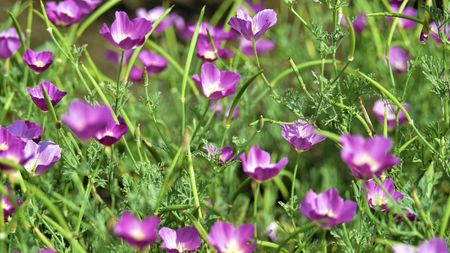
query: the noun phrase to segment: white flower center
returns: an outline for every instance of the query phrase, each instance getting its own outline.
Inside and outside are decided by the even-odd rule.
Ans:
[[[215,60],[216,58],[216,56],[213,51],[206,51],[204,54],[204,58],[210,60]]]
[[[219,91],[223,91],[222,90],[219,86],[219,82],[215,82],[213,83],[209,83],[204,86],[204,91],[206,96],[209,96],[214,93]]]
[[[45,65],[45,63],[43,61],[39,60],[37,61],[36,61],[35,65],[38,67],[44,67]]]
[[[241,253],[245,252],[243,251],[235,240],[231,240],[227,245],[226,249],[222,252],[225,253]]]
[[[178,252],[182,253],[183,252],[186,250],[183,244],[179,243],[178,242],[177,248]]]
[[[142,230],[138,228],[133,228],[135,229],[131,230],[131,237],[137,241],[142,241],[145,237],[145,235]]]
[[[113,134],[109,129],[107,132],[106,130],[103,134],[103,137],[112,137],[113,135]]]
[[[375,160],[374,160],[372,156],[371,156],[366,153],[364,153],[356,157],[354,161],[355,165],[360,166],[367,165],[369,166],[371,171],[374,172],[376,172],[379,168],[379,163]]]
[[[6,151],[10,148],[9,147],[6,143],[0,143],[0,151]]]

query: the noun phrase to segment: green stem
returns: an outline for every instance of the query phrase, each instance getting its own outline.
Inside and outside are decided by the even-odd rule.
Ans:
[[[188,157],[189,171],[189,175],[191,187],[192,192],[194,199],[195,208],[198,209],[198,216],[201,220],[202,218],[202,213],[201,211],[199,198],[197,188],[195,176],[195,172],[192,160],[191,150],[190,149],[190,145],[188,145]]]
[[[449,222],[450,214],[450,194],[449,197],[448,197],[445,209],[444,214],[441,220],[439,235],[440,237],[444,237],[446,230],[447,232],[447,227]]]
[[[253,213],[254,233],[254,235],[255,241],[258,237],[257,226],[258,225],[257,218],[258,200],[260,192],[260,188],[261,182],[257,181],[256,183],[256,187],[254,192],[254,196]]]
[[[117,112],[119,101],[119,94],[121,79],[121,74],[123,66],[124,59],[124,55],[125,51],[123,49],[121,52],[119,68],[117,76],[116,88],[116,92],[114,108],[114,113],[117,114]]]

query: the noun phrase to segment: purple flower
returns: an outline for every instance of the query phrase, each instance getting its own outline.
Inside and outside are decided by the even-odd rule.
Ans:
[[[52,64],[53,60],[53,52],[49,51],[36,52],[30,49],[27,49],[24,54],[23,57],[24,62],[35,72],[37,73],[41,73],[43,72]]]
[[[445,38],[446,36],[449,41],[450,39],[450,25],[440,24],[439,29],[435,22],[431,22],[433,23],[430,23],[430,31],[431,37],[436,43],[441,44],[442,42],[439,36],[439,30],[443,35]]]
[[[384,193],[383,189],[372,180],[368,180],[364,185],[366,192],[366,198],[369,204],[372,209],[379,209],[382,211],[388,211],[388,206],[390,202],[389,196]],[[391,179],[387,178],[382,183],[382,185],[385,189],[392,197],[395,201],[399,201],[404,198],[401,192],[396,191],[394,183]]]
[[[241,163],[242,161],[243,170],[247,175],[258,181],[264,181],[272,178],[276,176],[281,170],[283,168],[287,165],[288,161],[288,157],[284,157],[277,163],[271,163],[271,158],[269,153],[253,145],[250,149],[247,158],[245,153],[240,154]]]
[[[252,18],[248,14],[246,10],[240,7],[237,11],[237,17],[232,17],[228,23],[231,27],[242,35],[246,39],[250,41],[255,41],[259,39],[265,32],[276,24],[277,20],[277,15],[275,11],[271,9],[265,9],[259,12]]]
[[[213,100],[210,106],[210,110],[212,113],[213,111],[215,116],[220,117],[222,116],[223,108],[223,104]],[[232,120],[236,119],[239,115],[239,110],[236,106],[233,112]],[[227,105],[226,108],[225,118],[228,118],[231,108],[231,103]]]
[[[121,116],[118,117],[119,124],[117,125],[113,118],[111,116],[110,121],[106,127],[95,134],[95,139],[99,141],[102,144],[106,146],[110,146],[119,141],[122,136],[128,131],[128,128]]]
[[[143,65],[147,70],[148,75],[153,75],[161,72],[166,68],[168,64],[167,60],[163,57],[147,50],[143,50],[139,55],[139,58]]]
[[[408,69],[409,64],[408,63],[410,59],[410,56],[408,52],[400,47],[395,46],[390,48],[389,53],[389,62],[392,68],[396,74],[401,74],[405,73]]]
[[[251,8],[253,12],[257,13],[263,10],[264,9],[264,5],[262,1],[255,1],[257,2],[250,0],[245,0],[245,1],[250,8]]]
[[[63,91],[60,90],[50,82],[44,80],[34,88],[28,88],[28,93],[33,101],[40,110],[44,111],[48,111],[48,106],[45,100],[43,90],[42,92],[42,87],[44,87],[46,91],[53,106],[57,105],[64,97],[67,93]]]
[[[11,57],[21,46],[21,42],[18,34],[15,28],[10,28],[6,30],[1,32],[0,33],[0,58],[7,59]]]
[[[59,26],[69,26],[80,21],[82,18],[82,13],[80,9],[76,3],[72,0],[65,0],[58,3],[52,1],[46,3],[46,13],[49,19],[54,25]]]
[[[365,29],[367,21],[367,16],[364,12],[359,15],[355,17],[355,18],[352,22],[352,24],[356,33],[360,33]],[[341,23],[344,27],[348,27],[347,21],[346,21],[345,17],[342,17],[341,22]]]
[[[407,219],[411,221],[415,221],[417,220],[417,216],[412,212],[407,209],[403,209],[402,211],[403,211]],[[400,222],[404,221],[404,217],[403,219],[402,215],[396,214],[394,216],[398,222]]]
[[[212,227],[208,235],[208,241],[219,253],[236,252],[247,253],[251,253],[256,247],[256,243],[248,243],[252,239],[254,235],[254,227],[250,224],[246,224],[235,227],[228,223],[221,221],[217,221]]]
[[[130,73],[129,79],[134,82],[137,83],[143,82],[142,81],[144,70],[145,69],[141,68],[133,66]]]
[[[0,159],[5,159],[10,162],[17,164],[23,164],[28,160],[24,153],[25,143],[22,139],[11,134],[7,129],[0,126]],[[0,164],[0,170],[9,170],[11,169],[8,165]]]
[[[444,239],[439,238],[435,237],[430,240],[422,242],[417,248],[413,246],[404,244],[398,244],[393,246],[393,252],[396,253],[449,253],[448,248]]]
[[[366,139],[360,136],[342,135],[339,142],[342,144],[341,158],[348,166],[354,176],[360,179],[369,179],[375,176],[379,177],[383,171],[399,163],[399,159],[391,154],[389,152],[392,147],[392,140],[382,136],[376,136],[372,139]]]
[[[42,127],[37,124],[31,121],[25,120],[27,121],[17,120],[10,124],[7,128],[8,131],[15,136],[20,138],[25,141],[32,140],[37,143],[40,141],[42,133]]]
[[[207,154],[210,159],[214,159],[220,152],[219,159],[219,164],[224,164],[233,158],[234,154],[234,149],[231,147],[227,146],[225,147],[221,150],[215,146],[211,144],[207,144],[204,148]]]
[[[138,248],[144,248],[149,245],[155,243],[157,238],[158,228],[160,223],[160,219],[156,216],[147,217],[141,221],[136,218],[129,212],[124,212],[120,218],[115,225],[114,230],[114,234],[119,237],[120,237],[132,246]]]
[[[121,11],[117,11],[115,14],[116,19],[112,24],[110,29],[105,23],[102,27],[99,32],[104,38],[114,46],[121,49],[126,50],[134,48],[142,45],[145,41],[145,36],[149,33],[152,28],[152,22],[149,21],[143,18],[137,18],[130,20],[127,14]]]
[[[417,24],[416,22],[406,19],[400,18],[399,21],[400,26],[405,30],[408,30],[414,28]],[[409,16],[416,17],[417,13],[416,9],[410,7],[406,7],[403,11],[402,14],[404,14]],[[399,9],[399,5],[394,3],[391,3],[391,8],[393,12],[398,13]],[[392,22],[392,17],[387,17],[388,21],[391,22]]]
[[[407,119],[403,111],[397,109],[396,105],[390,103],[384,100],[378,100],[374,103],[373,110],[373,111],[376,117],[380,124],[384,124],[384,115],[386,110],[387,126],[389,130],[390,128],[390,130],[394,129],[396,125],[397,112],[398,110],[398,119],[399,125],[403,124],[407,122]],[[410,106],[406,104],[403,104],[406,110],[409,110]]]
[[[316,194],[313,190],[309,190],[306,195],[301,204],[300,211],[302,214],[306,216],[309,220],[318,222],[321,227],[328,229],[336,225],[349,222],[353,219],[356,213],[357,208],[357,204],[353,201],[345,200],[340,196],[335,188],[331,188],[326,191],[322,193]]]
[[[138,17],[143,18],[153,23],[159,19],[164,14],[165,10],[163,7],[159,6],[147,11],[143,8],[138,8],[136,12],[137,16]],[[174,20],[174,16],[170,15],[161,21],[155,29],[154,31],[156,34],[160,34],[166,30],[173,24]]]
[[[97,133],[108,127],[111,121],[113,121],[112,112],[108,106],[104,105],[93,106],[89,104],[82,102],[78,100],[74,100],[68,107],[67,113],[62,116],[62,120],[71,130],[79,139],[84,140],[95,137]]]
[[[204,61],[212,62],[218,59],[211,44],[209,40],[204,38],[202,38],[197,41],[197,56]],[[215,47],[216,47],[218,56],[223,59],[228,59],[234,56],[234,53],[230,50],[223,48],[219,47],[221,46],[221,41],[215,39],[214,43]]]
[[[217,40],[228,40],[226,41],[233,39],[235,35],[233,32],[228,32],[226,31],[221,27],[212,26],[212,25],[206,22],[202,22],[200,25],[198,35],[199,33],[199,39],[208,39],[208,35],[207,31],[209,31],[209,33],[212,39]],[[196,24],[192,24],[194,25],[189,25],[187,28],[187,32],[189,33],[185,34],[190,38],[192,37],[196,29]]]
[[[38,144],[32,141],[28,141],[25,147],[24,151],[26,156],[31,158],[24,164],[24,168],[33,175],[40,175],[44,173],[50,169],[54,164],[60,160],[61,156],[61,151],[60,147],[56,144],[50,141],[45,141]]]
[[[196,83],[199,88],[204,95],[210,99],[219,99],[233,95],[235,93],[237,84],[240,80],[240,75],[234,72],[228,71],[220,71],[214,64],[210,63],[204,63],[201,68],[201,76],[195,75],[191,77]]]
[[[97,6],[101,4],[101,0],[75,0],[76,3],[79,7],[83,17],[91,13]]]
[[[274,49],[275,45],[274,41],[261,39],[257,41],[256,42],[256,50],[258,55],[260,55],[270,51]],[[243,39],[241,40],[240,41],[240,48],[243,54],[249,57],[254,57],[254,52],[252,43],[247,40]]]
[[[282,136],[296,151],[301,152],[307,151],[317,144],[325,140],[326,138],[322,136],[315,133],[315,128],[313,125],[309,124],[305,121],[300,119],[300,120],[295,121],[299,124],[283,124],[279,127],[281,127],[281,132]]]
[[[2,194],[1,197],[3,213],[4,218],[4,222],[8,221],[9,217],[13,215],[15,211],[15,209],[13,203],[9,200],[7,196]],[[4,186],[8,193],[11,193],[11,190],[6,186]],[[19,200],[16,201],[19,206],[23,203]]]
[[[184,41],[188,41],[191,37],[194,34],[187,28],[189,28],[184,19],[180,16],[176,14],[173,14],[173,20],[175,28],[176,31],[178,36]]]
[[[120,54],[119,54],[113,50],[107,50],[105,54],[105,57],[110,61],[116,65],[119,65],[120,63]],[[124,62],[127,63],[129,62],[131,58],[134,51],[135,50],[131,49],[129,50],[125,50],[124,53]]]
[[[201,247],[201,242],[200,237],[197,231],[194,227],[186,227],[176,230],[171,229],[166,227],[160,229],[159,234],[162,241],[163,241],[161,247],[168,253],[174,253],[191,252],[196,250]]]

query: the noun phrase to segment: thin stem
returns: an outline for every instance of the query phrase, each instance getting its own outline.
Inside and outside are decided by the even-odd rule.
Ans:
[[[295,196],[295,187],[297,172],[299,165],[300,160],[301,152],[297,152],[297,156],[295,165],[294,170],[292,181],[291,192],[291,197],[290,195],[291,201],[291,207],[294,208],[294,202],[292,201],[294,196]]]
[[[201,220],[202,218],[202,213],[201,211],[199,198],[197,188],[195,176],[195,172],[192,160],[191,150],[190,149],[190,145],[188,145],[188,157],[189,171],[189,175],[192,193],[193,193],[195,208],[198,209],[198,216]]]
[[[116,92],[114,108],[114,113],[117,114],[117,112],[119,101],[119,94],[120,86],[121,74],[123,66],[124,56],[125,51],[123,49],[121,52],[119,68],[117,76],[116,88]]]
[[[260,187],[261,183],[257,181],[256,183],[256,187],[254,193],[254,200],[253,211],[253,215],[254,231],[254,237],[256,241],[258,235],[257,228],[257,224],[258,224],[257,220],[257,216],[258,200],[260,192]]]

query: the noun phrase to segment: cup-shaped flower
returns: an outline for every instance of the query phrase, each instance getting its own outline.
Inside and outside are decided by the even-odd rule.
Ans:
[[[58,89],[57,87],[50,82],[43,80],[45,81],[43,81],[33,88],[28,88],[28,93],[35,104],[40,110],[44,111],[48,111],[48,106],[45,100],[44,93],[41,88],[44,88],[48,95],[51,102],[53,106],[57,105],[64,97],[67,93]]]
[[[259,39],[261,40],[256,41],[256,49],[258,56],[274,49],[275,48],[275,44],[273,41],[269,40]],[[254,57],[254,51],[252,43],[249,41],[241,38],[240,43],[240,48],[243,54],[249,57]]]
[[[11,202],[6,195],[2,194],[1,197],[3,213],[4,222],[8,221],[9,217],[13,215],[15,211],[14,205]],[[11,191],[8,186],[2,186],[7,190],[8,194],[12,192]],[[22,201],[18,200],[16,200],[16,203],[20,206],[22,203]]]
[[[394,72],[399,75],[405,73],[408,69],[410,57],[409,52],[400,47],[394,46],[390,48],[389,53],[389,62]]]
[[[164,14],[165,10],[163,7],[159,6],[149,10],[148,11],[143,8],[138,8],[136,11],[137,17],[144,18],[149,21],[153,23],[159,19]],[[155,34],[159,34],[163,32],[169,28],[173,23],[174,21],[174,17],[173,15],[169,15],[169,16],[160,21],[160,22],[154,30]]]
[[[141,221],[133,216],[130,212],[124,212],[120,218],[117,222],[114,227],[114,234],[124,240],[133,247],[141,249],[146,247],[151,244],[155,244],[158,234],[158,229],[160,222],[159,217],[155,216],[147,217]]]
[[[115,19],[111,26],[111,28],[104,24],[103,25],[99,32],[106,40],[114,46],[121,49],[126,50],[134,48],[142,45],[145,41],[146,36],[152,28],[152,22],[149,21],[143,18],[137,18],[130,20],[126,12],[120,11],[115,12]]]
[[[322,136],[315,133],[315,127],[303,120],[299,119],[296,124],[283,124],[279,127],[281,127],[281,132],[282,136],[295,150],[299,152],[303,152],[309,150],[315,145],[325,140],[326,138]]]
[[[17,137],[10,133],[7,129],[0,126],[0,159],[4,159],[11,163],[19,165],[19,164],[23,165],[27,161],[27,157],[25,156],[24,149],[26,144],[21,138]],[[0,170],[10,170],[11,167],[5,164],[0,163]]]
[[[398,118],[398,124],[401,125],[407,122],[407,119],[405,114],[401,110],[397,109],[397,106],[388,102],[384,100],[377,100],[374,104],[373,108],[373,112],[376,118],[379,122],[379,123],[383,125],[384,123],[384,117],[386,113],[387,126],[389,130],[391,130],[395,128],[397,124],[397,116]],[[409,110],[410,106],[406,104],[403,104],[406,110]]]
[[[168,63],[168,61],[163,57],[147,50],[143,50],[139,55],[139,58],[143,65],[146,69],[148,74],[151,75],[157,74],[163,71],[167,67]]]
[[[421,243],[416,247],[410,245],[402,244],[398,244],[393,246],[393,253],[449,253],[448,248],[444,239],[439,238],[435,237],[427,241],[425,241]]]
[[[169,228],[165,227],[160,229],[159,234],[162,241],[161,247],[168,253],[175,253],[192,252],[196,250],[201,247],[201,242],[200,237],[197,231],[194,227],[186,227],[176,230]]]
[[[217,51],[217,55],[216,54],[213,47],[208,39],[203,38],[199,38],[197,42],[197,57],[198,57],[203,61],[213,62],[213,61],[217,60],[217,56],[218,55],[221,59],[228,59],[234,56],[234,54],[232,51],[225,48],[221,48],[221,41],[219,40],[215,40],[214,43],[214,47],[215,45]]]
[[[195,82],[203,94],[210,99],[214,99],[215,100],[230,96],[234,94],[236,90],[236,86],[240,79],[240,75],[234,72],[228,71],[221,71],[213,64],[208,62],[203,64],[201,68],[201,72],[200,76],[196,75],[192,76],[192,78]]]
[[[110,146],[119,141],[122,136],[128,131],[128,128],[124,121],[122,117],[118,117],[119,124],[116,124],[116,123],[112,117],[110,118],[107,126],[103,129],[102,129],[95,134],[95,139],[105,146]]]
[[[238,252],[245,253],[252,253],[256,246],[256,243],[248,243],[252,239],[254,235],[254,226],[250,224],[246,224],[235,227],[227,222],[219,221],[214,223],[208,235],[208,242],[220,253]]]
[[[359,14],[361,15],[356,16],[352,22],[352,24],[356,33],[360,33],[365,29],[367,21],[367,15],[364,13]],[[341,23],[344,27],[348,27],[348,25],[346,19],[343,17],[342,16]]]
[[[440,33],[444,38],[447,37],[447,40],[450,40],[450,25],[448,25],[444,24],[441,20],[441,22],[439,22],[439,28],[435,21],[431,23],[430,24],[430,31],[431,37],[436,43],[441,44],[442,42],[439,36]]]
[[[366,199],[369,205],[372,209],[384,211],[389,211],[388,207],[390,203],[389,195],[395,200],[395,201],[399,201],[404,198],[402,193],[395,190],[395,186],[392,179],[386,178],[382,183],[382,185],[389,194],[388,196],[381,187],[372,180],[367,181],[364,185],[366,192]]]
[[[271,163],[271,157],[269,153],[255,146],[251,146],[247,157],[245,153],[241,153],[240,157],[242,164],[244,173],[258,181],[263,181],[268,180],[274,177],[286,166],[288,162],[288,158],[284,157],[277,163]]]
[[[0,58],[7,59],[11,57],[21,46],[21,42],[18,34],[15,28],[10,28],[6,30],[1,32],[0,33]]]
[[[361,136],[344,135],[340,137],[340,142],[342,145],[341,158],[348,166],[354,176],[360,179],[370,179],[374,176],[379,177],[383,171],[399,163],[399,159],[391,154],[389,152],[392,147],[392,140],[383,136],[376,136],[371,139],[366,139]]]
[[[222,148],[222,150],[211,144],[207,144],[204,148],[210,160],[211,159],[215,159],[216,156],[219,155],[219,164],[224,164],[230,160],[234,157],[234,149],[231,147],[227,146]],[[220,156],[219,154],[220,152]]]
[[[276,24],[277,20],[277,15],[275,11],[271,9],[265,9],[258,12],[252,19],[248,14],[246,10],[240,7],[237,11],[237,16],[231,18],[228,23],[231,27],[242,35],[246,39],[250,41],[255,41],[262,37],[265,32]]]
[[[54,25],[59,26],[69,26],[80,21],[83,17],[79,7],[75,1],[71,0],[65,0],[57,3],[53,1],[47,2],[45,7],[48,18]]]
[[[357,209],[357,205],[354,201],[346,200],[339,196],[338,192],[335,188],[331,188],[326,191],[318,194],[317,194],[312,190],[308,191],[300,206],[300,212],[308,218],[309,220],[317,222],[320,226],[327,229],[331,228],[336,225],[349,222],[354,218]]]
[[[62,116],[62,120],[71,130],[78,138],[82,140],[86,140],[95,137],[98,132],[100,132],[108,126],[113,119],[111,109],[105,105],[101,105],[95,106],[82,102],[79,100],[74,100],[68,107],[67,113]]]
[[[60,147],[56,144],[50,141],[45,141],[38,144],[32,141],[28,141],[25,147],[24,151],[26,156],[31,158],[24,164],[24,168],[30,173],[35,176],[36,175],[40,175],[44,173],[50,169],[54,164],[60,160],[61,156],[61,151]]]
[[[26,121],[20,120],[16,120],[6,128],[12,134],[20,138],[25,141],[32,140],[37,143],[40,141],[42,133],[42,128],[36,123],[31,121],[25,120]]]
[[[23,57],[24,62],[28,65],[30,69],[37,73],[41,73],[43,72],[52,64],[53,60],[53,52],[49,51],[36,52],[30,49],[27,49],[24,54]]]
[[[399,22],[399,24],[404,30],[408,30],[413,28],[416,27],[417,23],[414,21],[407,19],[400,18],[398,22]],[[402,13],[402,14],[414,17],[418,16],[417,15],[417,10],[411,7],[405,7],[405,8]],[[399,11],[399,4],[395,3],[391,3],[390,6],[391,6],[392,12],[398,13]],[[387,17],[388,21],[391,22],[392,22],[392,17]]]

